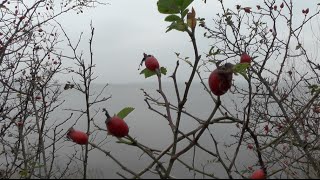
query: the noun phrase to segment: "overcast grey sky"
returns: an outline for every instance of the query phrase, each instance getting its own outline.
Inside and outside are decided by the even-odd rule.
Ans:
[[[154,81],[154,78],[145,80],[143,76],[139,75],[138,66],[143,56],[143,52],[154,55],[158,60],[161,66],[166,66],[170,75],[173,71],[177,60],[174,52],[179,52],[184,56],[188,56],[193,57],[192,46],[186,33],[174,31],[165,34],[166,28],[170,23],[164,21],[165,15],[160,14],[157,10],[156,0],[108,0],[109,5],[101,5],[93,9],[86,10],[85,13],[78,15],[75,13],[60,17],[59,21],[61,22],[72,39],[76,41],[81,32],[84,32],[83,41],[81,48],[88,53],[89,26],[91,19],[96,30],[94,40],[94,61],[97,66],[95,70],[95,75],[99,77],[96,82],[101,83],[137,83]],[[208,20],[214,18],[219,11],[220,7],[217,0],[207,0],[207,5],[200,0],[196,0],[192,5],[197,12],[197,16],[204,17]],[[300,15],[302,8],[310,8],[311,13],[316,11],[316,5],[319,0],[294,0],[296,7],[295,11]],[[236,4],[254,7],[264,1],[260,0],[225,0],[226,7],[234,9]],[[199,30],[197,34],[200,53],[208,52],[210,42],[202,37],[203,31]],[[187,65],[181,65],[178,80],[184,82],[188,76],[190,69]],[[297,20],[301,20],[302,16],[298,15]],[[307,42],[310,36],[305,36]],[[278,5],[283,1],[278,0]],[[169,80],[168,77],[163,80]]]

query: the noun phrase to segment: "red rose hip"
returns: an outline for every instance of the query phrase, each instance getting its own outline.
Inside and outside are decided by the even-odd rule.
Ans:
[[[247,53],[243,53],[241,56],[240,61],[240,63],[251,63],[251,58]]]
[[[266,177],[265,172],[261,169],[257,170],[252,174],[253,175],[249,178],[252,179],[266,179]]]
[[[231,88],[232,82],[232,69],[233,65],[229,63],[228,63],[221,67],[220,67],[212,72],[209,77],[208,81],[211,92],[217,96],[220,96],[224,94]]]
[[[67,134],[67,137],[73,141],[74,142],[78,144],[83,145],[88,143],[88,135],[85,133],[81,131],[76,130],[72,128],[70,128]]]
[[[305,11],[306,15],[307,14],[309,13],[309,9],[308,7]]]
[[[251,13],[251,7],[245,7],[244,10],[246,13]]]
[[[154,56],[150,55],[148,55],[144,53],[144,58],[142,60],[140,65],[142,65],[143,62],[145,62],[145,64],[146,68],[150,70],[150,71],[154,71],[160,67],[158,62],[156,58]]]
[[[127,136],[129,132],[129,128],[127,124],[126,124],[124,120],[116,116],[111,117],[105,109],[105,113],[107,117],[106,123],[107,127],[108,133],[116,137],[121,138]]]
[[[284,8],[284,3],[282,2],[280,6],[280,8]]]
[[[247,148],[251,150],[253,149],[253,145],[252,144],[248,144]]]

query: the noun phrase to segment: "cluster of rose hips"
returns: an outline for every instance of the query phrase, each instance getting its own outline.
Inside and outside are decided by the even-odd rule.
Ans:
[[[218,68],[211,73],[209,79],[209,86],[213,94],[220,96],[226,93],[230,89],[231,85],[233,71],[232,67],[234,66],[230,63],[226,63],[225,65]],[[116,116],[111,117],[105,109],[104,110],[107,117],[106,123],[108,131],[108,133],[116,137],[120,138],[124,137],[128,135],[129,131],[128,125],[126,124],[124,120]],[[78,144],[88,144],[88,135],[83,132],[75,130],[71,128],[66,136]],[[145,63],[146,68],[151,71],[158,71],[160,66],[157,59],[152,55],[148,55],[144,53],[143,59],[141,63]],[[244,53],[241,56],[240,63],[251,63],[251,58],[248,54]]]
[[[227,63],[224,65],[219,67],[210,74],[208,83],[211,90],[216,96],[220,96],[226,93],[230,89],[232,81],[233,69],[233,64]],[[107,117],[106,124],[108,131],[108,133],[116,137],[120,138],[128,136],[129,130],[128,126],[123,119],[116,116],[111,117],[108,112],[104,109],[105,113]],[[70,128],[67,134],[67,137],[76,143],[81,145],[88,144],[88,134],[81,131],[76,130],[72,128]],[[141,65],[144,62],[147,69],[151,71],[159,71],[159,64],[157,59],[152,55],[148,55],[144,53],[144,56]],[[247,53],[243,53],[240,59],[240,63],[251,63],[251,58]],[[257,170],[251,177],[254,178],[264,177],[264,173],[263,170]],[[251,149],[254,147],[248,147]]]
[[[109,134],[114,136],[118,138],[122,138],[123,137],[128,136],[129,130],[129,128],[125,121],[116,115],[112,117],[109,115],[108,111],[104,109],[107,119],[105,122],[107,127],[108,133]],[[72,128],[70,128],[67,134],[67,137],[77,144],[83,145],[88,144],[88,134],[85,133],[81,131],[76,130]],[[159,70],[159,64],[157,60],[154,56],[144,54],[144,57],[141,63],[145,62],[145,65],[147,69],[151,71],[155,71]]]
[[[217,96],[220,96],[226,93],[230,88],[232,84],[233,64],[229,63],[227,63],[224,65],[219,67],[210,74],[208,83],[211,91]],[[141,63],[145,62],[145,65],[147,69],[151,71],[155,71],[159,68],[159,64],[157,59],[152,55],[148,55],[144,54],[144,57]],[[247,53],[243,53],[240,59],[240,63],[251,63],[251,58]]]
[[[231,88],[232,82],[233,68],[233,64],[229,63],[227,63],[222,66],[221,66],[216,69],[210,74],[208,82],[211,92],[217,96],[220,96],[224,94]],[[144,59],[143,57],[142,63],[144,60],[146,68],[150,70],[151,71],[155,71],[159,68],[159,64],[157,60],[154,56],[144,54]],[[260,169],[258,170],[257,170],[252,174],[251,179],[266,179],[265,173],[264,170]],[[240,59],[240,64],[248,63],[249,64],[251,63],[252,59],[247,53],[242,53]],[[248,147],[249,149],[253,149],[253,145],[249,145]]]
[[[230,89],[232,81],[233,68],[233,64],[227,63],[221,66],[216,69],[210,74],[208,82],[210,89],[215,96],[220,96],[226,93]],[[122,138],[123,137],[128,136],[129,130],[128,126],[124,120],[115,115],[115,116],[111,117],[108,112],[104,109],[107,120],[105,121],[107,128],[109,134],[114,136],[118,138]],[[81,131],[76,130],[72,128],[70,128],[67,134],[67,137],[77,144],[83,145],[88,144],[88,134]],[[160,66],[158,60],[152,55],[148,55],[144,53],[144,56],[141,65],[144,62],[147,69],[151,71],[158,71]],[[251,179],[266,179],[265,173],[263,169],[258,169],[252,174]],[[251,63],[252,59],[247,53],[243,53],[240,58],[240,64],[247,63]],[[253,149],[253,145],[249,144],[248,147],[249,149]]]
[[[129,128],[125,121],[119,117],[115,115],[116,116],[111,117],[107,111],[107,110],[104,109],[107,119],[105,122],[107,127],[108,133],[109,134],[114,136],[118,138],[122,138],[123,137],[128,136],[129,130]],[[67,137],[77,144],[83,145],[88,144],[88,137],[89,135],[81,131],[76,130],[72,128],[70,128],[67,134]]]
[[[240,11],[242,9],[245,11],[243,12],[250,13],[252,12],[251,8],[252,9],[251,7],[247,7],[241,8],[241,5],[236,5],[237,10]],[[305,9],[303,9],[302,12],[305,16],[309,13],[309,8]],[[273,9],[275,11],[279,10],[278,9],[278,7],[279,6],[275,5],[272,7],[270,8]],[[283,9],[285,5],[283,1],[280,5],[280,8]],[[261,7],[262,6],[258,5],[256,6],[259,11],[261,8]]]
[[[215,96],[220,96],[224,94],[230,89],[232,81],[233,67],[232,63],[227,63],[223,66],[221,66],[216,69],[210,74],[208,82],[210,89]],[[262,169],[258,169],[251,175],[250,179],[266,179],[266,175],[264,170]],[[248,63],[250,64],[252,60],[252,59],[247,53],[243,53],[240,58],[240,64]],[[249,144],[247,148],[251,150],[255,147],[251,144]],[[268,131],[268,126],[266,126],[264,130]]]

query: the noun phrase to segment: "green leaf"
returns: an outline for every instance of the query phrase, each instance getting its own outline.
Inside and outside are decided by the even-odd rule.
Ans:
[[[249,63],[240,63],[236,64],[233,68],[233,70],[235,74],[239,73],[240,74],[247,80],[248,80],[247,72],[247,68],[251,66],[250,65]]]
[[[311,85],[307,87],[311,90],[311,95],[313,95],[318,92],[320,91],[320,86],[319,86],[315,84]]]
[[[173,2],[174,4],[174,5],[178,7],[180,11],[184,11],[193,1],[194,0],[171,0],[172,1],[175,1]],[[171,1],[168,0],[165,1]]]
[[[218,50],[212,54],[215,55],[220,54],[221,50],[220,49],[216,49]]]
[[[209,54],[212,54],[213,49],[214,51],[214,46],[212,46],[209,51]]]
[[[213,56],[220,54],[221,50],[219,49],[218,48],[215,52],[214,50],[214,46],[212,46],[209,51],[209,52],[206,56],[206,57]]]
[[[176,1],[177,0],[160,0],[157,2],[158,10],[159,12],[163,14],[178,14],[180,11],[180,9]]]
[[[169,27],[168,28],[166,31],[166,33],[171,31],[172,30],[174,29]]]
[[[181,11],[183,11],[194,1],[192,0],[184,0],[182,6],[181,7]]]
[[[233,68],[234,72],[239,73],[243,73],[244,71],[244,74],[249,66],[250,68],[250,64],[248,63],[240,63],[236,64]]]
[[[165,20],[165,21],[172,22],[181,20],[181,18],[179,16],[175,15],[170,15],[166,17]]]
[[[145,78],[148,78],[157,74],[155,73],[157,72],[153,71],[150,70],[146,68],[140,72],[140,74],[144,74]]]
[[[190,63],[192,62],[186,59],[184,61],[192,67],[193,67],[192,63]]]
[[[247,81],[249,79],[246,73],[244,72],[240,72],[240,73]]]
[[[182,21],[176,21],[178,22],[174,22],[169,26],[167,31],[165,32],[168,32],[172,30],[173,29],[180,31],[182,31],[182,32],[187,30],[187,25]]]
[[[187,9],[183,11],[181,15],[182,17],[183,20],[187,14],[188,14],[189,10],[190,9]]]
[[[123,109],[116,115],[120,118],[123,119],[135,109],[132,107],[127,107]]]
[[[167,73],[167,69],[165,67],[161,67],[160,70],[161,74],[162,74],[166,75]]]
[[[311,89],[318,88],[318,85],[314,84],[313,85],[309,85],[308,88]]]
[[[28,171],[27,170],[23,170],[19,172],[19,175],[23,177],[27,177],[28,175]]]
[[[175,2],[180,8],[183,4],[183,1],[185,0],[175,0]]]
[[[118,138],[118,141],[115,143],[122,144],[133,145],[133,142],[126,141],[123,139]]]

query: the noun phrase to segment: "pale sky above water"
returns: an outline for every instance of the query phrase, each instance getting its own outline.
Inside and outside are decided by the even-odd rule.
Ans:
[[[83,42],[80,48],[88,55],[88,43],[90,32],[90,26],[89,26],[91,19],[95,29],[94,46],[94,61],[96,65],[94,73],[98,76],[97,83],[139,83],[155,81],[154,77],[146,80],[142,75],[139,75],[138,66],[143,56],[143,53],[152,54],[157,58],[161,66],[165,66],[168,70],[170,76],[175,68],[177,58],[174,52],[180,52],[182,56],[186,56],[193,57],[193,49],[187,34],[175,31],[165,33],[166,27],[170,24],[164,21],[165,15],[159,13],[157,9],[157,0],[107,0],[108,5],[101,5],[92,9],[88,9],[82,14],[71,13],[67,15],[61,16],[59,20],[65,28],[70,37],[75,43],[81,32],[84,32]],[[195,0],[192,5],[195,9],[198,17],[205,17],[210,24],[210,19],[217,18],[216,14],[220,11],[220,6],[217,0],[207,0],[206,5],[200,0]],[[295,4],[296,20],[300,22],[304,17],[300,11],[304,8],[310,8],[310,15],[320,9],[315,5],[320,1],[314,0],[292,0]],[[262,0],[225,0],[225,7],[234,9],[237,4],[244,6],[250,6],[256,9],[256,5],[263,2]],[[208,52],[210,43],[207,39],[203,38],[203,30],[198,28],[197,34],[199,50],[201,54]],[[188,65],[180,62],[180,70],[178,74],[178,80],[182,82],[186,81],[191,70]],[[310,28],[308,27],[303,35],[305,45],[310,48],[315,47],[313,43]],[[60,81],[70,80],[63,77]],[[277,0],[278,5],[283,1]],[[171,80],[164,76],[164,80]],[[67,66],[70,62],[64,62]],[[317,27],[315,32],[318,33]],[[317,54],[312,55],[317,56]]]

